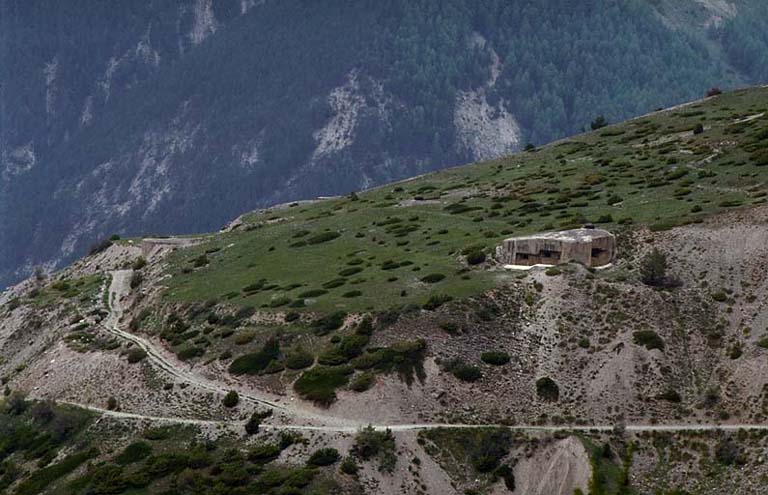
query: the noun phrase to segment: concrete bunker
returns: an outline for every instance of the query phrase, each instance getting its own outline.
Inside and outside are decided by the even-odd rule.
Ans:
[[[554,265],[571,262],[577,262],[589,267],[597,267],[606,265],[612,262],[616,254],[616,247],[615,236],[606,230],[596,229],[590,225],[583,228],[554,232],[549,232],[505,239],[496,250],[496,256],[499,261],[506,265],[531,266],[536,265]]]

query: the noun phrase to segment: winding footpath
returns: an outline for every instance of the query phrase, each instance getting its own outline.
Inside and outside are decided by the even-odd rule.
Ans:
[[[370,426],[377,430],[390,430],[394,432],[442,429],[506,428],[511,430],[535,432],[610,432],[615,430],[616,425],[546,425],[459,424],[447,423],[378,424],[371,424],[317,413],[302,407],[298,404],[280,404],[268,396],[238,391],[241,399],[248,403],[265,407],[292,419],[297,423],[262,424],[260,428],[269,429],[348,433],[353,433],[366,426]],[[148,360],[159,369],[176,379],[215,393],[223,394],[229,391],[230,387],[185,370],[171,361],[163,351],[146,338],[128,332],[119,327],[124,310],[123,301],[130,292],[131,270],[113,271],[109,289],[110,314],[102,325],[103,329],[121,339],[131,342],[146,352]],[[85,409],[107,417],[125,420],[209,426],[228,426],[244,424],[243,420],[206,420],[177,417],[165,417],[110,410],[63,400],[61,403]],[[624,430],[630,432],[696,432],[752,430],[768,430],[768,424],[638,424],[622,426]]]

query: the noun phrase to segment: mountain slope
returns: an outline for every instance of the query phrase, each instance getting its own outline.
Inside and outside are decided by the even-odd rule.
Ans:
[[[0,375],[8,396],[0,405],[5,438],[21,438],[32,427],[47,433],[48,422],[75,407],[64,433],[44,438],[38,451],[23,442],[1,443],[0,481],[20,493],[89,493],[95,490],[191,493],[267,491],[265,485],[303,493],[324,492],[313,484],[294,485],[299,475],[322,483],[326,493],[345,493],[518,493],[523,490],[620,494],[670,494],[763,493],[767,470],[761,457],[768,441],[768,376],[765,372],[768,311],[768,204],[768,87],[758,87],[724,94],[652,114],[498,160],[450,169],[348,196],[279,206],[242,215],[220,232],[188,237],[118,239],[48,279],[31,278],[0,297]],[[508,271],[493,259],[493,249],[505,236],[567,227],[593,220],[617,234],[619,256],[611,267],[595,271],[572,263],[544,270]],[[359,472],[311,463],[313,451],[331,446],[360,466]],[[656,249],[667,259],[665,283],[650,286],[641,269]],[[145,442],[155,454],[124,465],[118,456],[129,442]],[[31,400],[55,399],[64,403],[43,415],[14,392],[28,393]],[[176,445],[166,444],[157,424],[175,424]],[[367,423],[394,430],[391,435],[363,430]],[[245,433],[245,424],[255,413],[259,433]],[[84,457],[68,471],[69,454]],[[170,454],[185,470],[169,469]],[[285,436],[298,430],[306,439]]]
[[[658,2],[623,0],[603,9],[600,2],[484,2],[358,2],[346,6],[299,2],[208,1],[145,2],[115,5],[70,2],[52,7],[47,2],[2,0],[2,90],[0,201],[0,284],[16,280],[37,265],[55,267],[85,252],[94,242],[113,233],[189,232],[215,228],[241,211],[294,199],[346,192],[451,165],[505,155],[529,142],[540,143],[580,130],[601,112],[612,121],[701,95],[710,85],[730,86],[764,80],[762,20],[768,15],[760,2],[687,2],[692,11]]]

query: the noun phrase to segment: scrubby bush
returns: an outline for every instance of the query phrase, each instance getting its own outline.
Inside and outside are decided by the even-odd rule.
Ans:
[[[338,329],[343,325],[347,315],[347,313],[343,311],[338,311],[323,317],[314,322],[313,326],[315,333],[320,336],[326,335],[331,332]]]
[[[205,354],[205,350],[201,347],[189,345],[186,345],[176,353],[179,359],[183,361],[187,361],[195,358],[203,356]]]
[[[265,419],[272,415],[272,410],[267,410],[262,412],[254,411],[249,418],[245,425],[245,430],[248,435],[254,435],[258,433],[261,423]]]
[[[506,364],[510,362],[510,357],[508,353],[501,351],[489,351],[481,354],[481,360],[486,363],[492,365],[501,366]]]
[[[5,412],[12,416],[17,416],[22,414],[26,411],[28,407],[28,403],[26,401],[25,395],[20,392],[13,392],[8,395],[4,405],[5,407]]]
[[[340,387],[345,386],[349,381],[352,370],[349,366],[329,367],[322,367],[318,366],[304,372],[294,384],[294,390],[302,396],[302,398],[316,402],[321,405],[329,405],[336,400],[335,390]]]
[[[474,382],[482,378],[482,371],[478,367],[471,365],[463,364],[458,366],[457,366],[451,371],[454,376],[460,380],[467,382]]]
[[[328,466],[334,464],[339,461],[340,457],[339,451],[334,448],[323,448],[314,452],[307,461],[308,465],[317,467]]]
[[[360,470],[359,466],[353,457],[349,456],[344,458],[340,466],[340,471],[345,474],[352,476],[356,476]]]
[[[298,370],[306,368],[310,366],[314,363],[314,356],[303,348],[299,347],[286,353],[284,363],[287,369]]]
[[[256,335],[254,331],[246,331],[239,334],[235,337],[234,342],[237,345],[244,345],[249,343],[253,341]]]
[[[728,466],[735,465],[742,465],[746,463],[746,460],[738,444],[732,438],[723,438],[717,445],[715,449],[715,458],[719,464]]]
[[[426,343],[422,338],[414,341],[403,341],[394,343],[391,347],[372,349],[352,361],[352,366],[359,370],[369,370],[374,369],[384,373],[396,371],[407,384],[411,384],[414,376],[424,379],[423,361],[426,348]]]
[[[328,291],[323,289],[314,289],[306,291],[305,291],[297,295],[299,296],[296,297],[303,299],[311,298],[315,298],[324,295],[328,293]]]
[[[133,364],[137,363],[143,360],[148,356],[145,350],[138,347],[132,347],[126,354],[128,363]]]
[[[339,272],[339,276],[344,277],[348,277],[352,275],[354,275],[363,271],[363,268],[355,266],[347,268],[346,268],[342,270]]]
[[[281,451],[278,445],[272,444],[261,444],[251,449],[247,456],[248,460],[256,464],[266,464],[279,457]]]
[[[257,374],[265,370],[271,362],[279,357],[280,352],[280,348],[278,340],[274,338],[270,338],[265,343],[261,350],[258,352],[244,355],[237,358],[230,364],[229,372],[235,375],[249,374],[252,375]]]
[[[536,382],[536,391],[538,396],[543,400],[550,402],[555,402],[559,400],[559,387],[555,381],[549,377],[541,377]]]
[[[338,348],[334,347],[325,351],[318,356],[318,363],[322,365],[331,366],[336,366],[347,363],[350,360]]]
[[[633,339],[635,344],[643,346],[650,350],[657,349],[663,351],[665,346],[663,339],[653,330],[641,330],[633,333]]]
[[[198,268],[206,266],[209,264],[209,260],[206,254],[202,254],[196,258],[192,261],[192,263],[195,268]]]
[[[641,281],[646,285],[659,287],[664,285],[667,277],[666,273],[667,269],[667,256],[656,248],[642,258],[640,265],[640,271]]]
[[[484,263],[486,260],[486,254],[481,250],[476,250],[471,252],[466,255],[466,260],[468,265],[478,265]]]
[[[371,425],[357,432],[352,450],[353,454],[365,461],[375,458],[379,459],[379,470],[385,472],[393,472],[397,459],[395,452],[395,439],[390,430],[382,431],[375,430]]]
[[[239,396],[236,391],[232,390],[227,393],[224,398],[222,402],[223,405],[228,408],[232,408],[236,407],[239,402]]]
[[[460,359],[454,359],[443,362],[443,370],[452,374],[458,379],[467,382],[474,382],[482,378],[482,372],[478,367],[467,364]]]
[[[148,457],[152,452],[152,448],[148,443],[141,441],[129,445],[115,458],[115,462],[120,465],[129,465],[140,461]]]
[[[431,284],[439,282],[446,278],[444,274],[437,273],[433,273],[426,276],[421,279],[422,282]]]
[[[322,284],[323,288],[327,289],[331,289],[339,287],[343,285],[347,282],[347,278],[338,278],[331,280]]]
[[[359,375],[352,381],[350,385],[350,389],[357,392],[362,392],[366,391],[372,387],[375,381],[375,375],[370,372],[364,372]]]
[[[325,243],[340,237],[341,234],[337,232],[332,231],[330,232],[324,232],[307,238],[306,243],[310,245]]]

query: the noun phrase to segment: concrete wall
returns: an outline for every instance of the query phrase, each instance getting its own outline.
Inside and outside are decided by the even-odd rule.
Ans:
[[[497,256],[500,262],[507,264],[520,265],[526,265],[545,264],[554,265],[562,263],[577,262],[589,267],[600,266],[610,263],[616,255],[614,236],[609,235],[588,239],[556,239],[541,237],[510,239],[505,240],[497,250]]]

